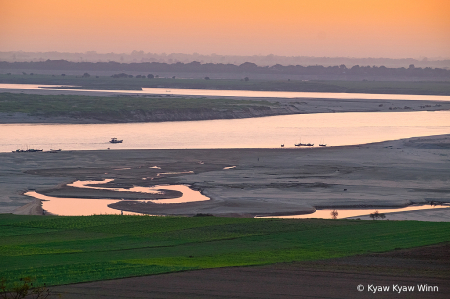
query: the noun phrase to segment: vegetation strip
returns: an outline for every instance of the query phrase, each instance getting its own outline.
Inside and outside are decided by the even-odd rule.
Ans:
[[[265,219],[198,217],[166,217],[103,215],[81,217],[25,216],[2,214],[0,218],[0,278],[5,277],[9,286],[21,278],[28,277],[35,279],[35,284],[56,285],[190,270],[223,267],[259,265],[283,262],[318,260],[428,245],[450,241],[450,223],[403,221],[377,221],[300,219]]]
[[[377,81],[367,80],[363,81],[359,79],[355,81],[335,80],[278,80],[274,74],[274,80],[253,80],[250,75],[248,81],[244,80],[242,75],[237,74],[235,79],[186,79],[158,78],[148,79],[146,75],[132,78],[104,76],[93,76],[91,75],[83,77],[80,70],[80,76],[68,75],[58,75],[26,74],[22,75],[12,74],[10,75],[0,74],[0,83],[21,84],[34,84],[53,85],[74,86],[72,88],[92,89],[103,90],[142,90],[142,88],[170,88],[193,89],[238,90],[267,91],[319,92],[371,93],[376,94],[408,94],[431,95],[450,95],[450,82],[445,80],[441,81]]]
[[[205,111],[217,109],[226,110],[243,110],[251,108],[263,108],[277,106],[277,104],[264,101],[227,99],[187,98],[138,97],[125,96],[113,97],[89,96],[67,95],[40,95],[8,93],[0,93],[0,112],[7,113],[16,113],[16,112],[48,117],[61,116],[67,116],[72,117],[77,116],[90,117],[97,116],[101,114],[116,116],[120,118],[124,114],[136,112],[158,113],[163,112],[190,111],[198,113]]]

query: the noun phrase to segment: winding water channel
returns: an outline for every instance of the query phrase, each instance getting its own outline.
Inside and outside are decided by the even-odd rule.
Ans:
[[[136,186],[127,189],[123,188],[108,188],[91,185],[101,185],[113,181],[113,179],[108,179],[101,181],[76,181],[67,185],[74,187],[88,189],[116,191],[119,196],[121,192],[134,192],[142,194],[142,199],[134,199],[128,201],[135,202],[149,202],[159,204],[172,204],[201,201],[209,200],[209,198],[197,191],[191,189],[187,186],[183,185],[158,185],[151,187],[142,187]],[[32,191],[27,191],[25,195],[42,200],[42,208],[51,214],[69,216],[84,216],[98,214],[115,214],[136,215],[140,214],[138,213],[117,210],[109,207],[110,204],[116,203],[125,199],[101,199],[81,198],[59,197],[48,196]],[[155,200],[149,199],[145,199],[145,194],[153,194],[162,192],[165,190],[172,190],[182,192],[182,197]]]

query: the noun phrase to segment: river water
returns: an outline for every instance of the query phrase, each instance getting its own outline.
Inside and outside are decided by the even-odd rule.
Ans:
[[[316,148],[320,142],[330,146],[351,145],[413,137],[446,134],[450,134],[450,111],[432,112],[364,112],[307,114],[278,116],[244,119],[148,123],[109,124],[0,124],[0,152],[8,152],[18,149],[34,148],[47,150],[51,149],[76,150],[128,149],[234,148],[276,148],[283,144],[287,147],[294,147],[295,143],[314,143]],[[245,91],[159,89],[152,88],[140,91],[118,90],[99,90],[98,92],[141,94],[164,94],[198,96],[219,96],[301,98],[378,99],[417,100],[450,101],[450,96],[394,95],[327,93],[273,92]],[[80,200],[84,200],[91,205],[94,200],[84,199],[69,199],[45,198],[44,207],[51,212],[62,215],[68,215],[67,210],[61,211],[54,204],[66,208],[69,202],[80,205]],[[118,200],[95,200],[99,205],[95,212],[91,207],[86,211],[77,211],[76,214],[109,213],[120,213],[106,206]],[[42,89],[40,85],[0,84],[0,88],[33,90]],[[367,211],[353,211],[349,214],[340,209],[338,218],[364,214]],[[305,215],[300,217],[315,217],[328,218],[331,211],[322,211],[312,215]],[[123,143],[115,144],[108,143],[112,137],[123,139]],[[189,187],[181,186],[183,194],[189,194]],[[40,198],[40,194],[28,194]],[[49,91],[52,86],[45,86]],[[67,88],[66,90],[79,90]]]
[[[19,149],[33,148],[47,150],[51,149],[76,150],[133,149],[162,149],[263,148],[276,148],[283,144],[287,147],[294,147],[295,143],[313,143],[316,148],[320,142],[332,146],[353,145],[412,137],[445,134],[450,134],[450,111],[438,111],[436,112],[365,112],[305,114],[243,119],[148,123],[102,124],[0,124],[0,152],[9,152]],[[122,139],[124,143],[114,144],[108,143],[113,136]]]
[[[116,214],[135,215],[140,213],[129,212],[117,210],[109,207],[109,205],[122,201],[118,199],[100,199],[78,198],[67,198],[47,196],[33,191],[27,191],[25,195],[43,200],[42,203],[42,208],[51,214],[69,216],[85,216],[97,214]],[[210,199],[197,191],[195,191],[184,185],[158,185],[151,187],[143,187],[135,186],[129,189],[117,188],[108,188],[100,187],[103,184],[114,180],[112,179],[107,179],[102,181],[77,181],[67,185],[74,187],[88,189],[107,190],[114,191],[120,194],[120,192],[136,192],[141,193],[143,198],[145,198],[145,194],[150,194],[159,193],[165,190],[172,190],[181,192],[182,196],[177,198],[161,199],[155,200],[147,199],[134,199],[129,201],[134,202],[150,202],[158,204],[173,204],[190,202],[205,201]],[[91,185],[100,185],[99,187]]]
[[[332,146],[351,145],[413,137],[443,134],[450,134],[450,112],[445,111],[437,112],[378,112],[328,113],[278,116],[246,119],[194,121],[150,123],[102,124],[0,124],[0,152],[9,152],[14,150],[31,148],[47,150],[51,149],[74,150],[129,149],[236,148],[275,148],[283,144],[287,147],[293,147],[295,143],[313,143],[316,147],[320,142]],[[145,88],[141,91],[119,90],[98,90],[98,92],[141,94],[162,94],[261,97],[293,97],[381,99],[432,100],[450,101],[450,96],[396,95],[286,92],[219,90]],[[51,85],[21,84],[0,84],[0,89],[33,90],[43,89],[48,90],[59,86]],[[108,142],[113,137],[125,140],[120,144],[112,144]],[[62,90],[80,91],[80,89],[67,88]],[[56,94],[62,89],[53,89]]]
[[[375,99],[382,100],[416,100],[439,101],[450,101],[450,96],[434,95],[416,95],[394,94],[376,94],[354,93],[340,93],[318,92],[298,92],[276,91],[260,91],[238,90],[219,90],[197,89],[156,88],[142,88],[142,90],[101,90],[73,88],[74,86],[28,84],[10,84],[0,83],[0,89],[48,90],[54,90],[55,94],[61,91],[81,92],[130,94],[137,95],[147,95],[151,94],[166,95],[201,96],[232,97],[269,98],[309,98],[332,99],[363,99],[371,100]]]

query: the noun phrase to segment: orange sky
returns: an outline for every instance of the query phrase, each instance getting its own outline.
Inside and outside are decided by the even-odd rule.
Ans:
[[[0,0],[0,51],[50,51],[73,52],[96,51],[101,53],[112,52],[130,52],[134,50],[156,53],[184,53],[253,55],[326,56],[415,58],[424,57],[450,57],[450,0],[238,0],[26,0]]]

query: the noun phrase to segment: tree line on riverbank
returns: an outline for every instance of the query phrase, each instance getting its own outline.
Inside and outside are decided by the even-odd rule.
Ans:
[[[12,62],[0,61],[0,69],[9,70],[72,70],[95,71],[125,71],[148,72],[159,72],[222,73],[271,74],[278,75],[282,74],[303,75],[317,75],[350,76],[383,76],[409,78],[450,78],[450,70],[442,68],[434,68],[428,67],[424,68],[416,67],[411,63],[408,67],[390,68],[383,66],[361,66],[357,65],[347,68],[344,64],[333,66],[312,65],[308,66],[296,65],[283,65],[277,64],[270,66],[259,66],[254,63],[246,62],[239,65],[232,64],[212,63],[202,63],[195,61],[188,63],[177,62],[173,64],[157,62],[129,63],[121,63],[112,61],[108,62],[72,62],[64,60],[48,60],[36,62]]]

